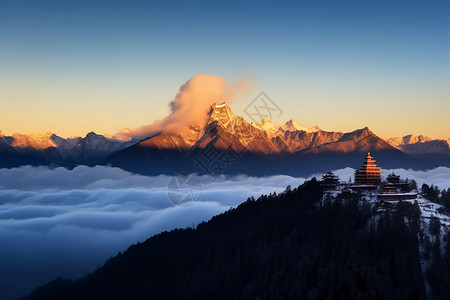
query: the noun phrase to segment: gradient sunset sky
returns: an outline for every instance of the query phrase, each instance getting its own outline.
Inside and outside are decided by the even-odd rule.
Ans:
[[[43,1],[2,0],[0,6],[0,129],[5,134],[50,131],[64,137],[82,135],[92,131],[102,134],[112,134],[126,127],[132,128],[147,124],[168,115],[168,102],[174,99],[181,84],[199,72],[223,76],[229,79],[244,77],[252,81],[252,90],[235,101],[231,106],[235,114],[244,115],[244,107],[263,90],[283,110],[283,114],[273,120],[280,125],[291,118],[308,126],[318,125],[322,129],[332,131],[350,131],[367,126],[383,138],[411,134],[422,134],[437,138],[450,138],[450,1],[305,1],[300,3],[272,1],[268,2],[190,1]]]

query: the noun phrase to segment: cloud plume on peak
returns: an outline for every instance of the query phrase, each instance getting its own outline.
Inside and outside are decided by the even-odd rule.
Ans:
[[[248,92],[250,85],[248,81],[242,78],[232,82],[221,76],[211,75],[203,73],[198,73],[192,77],[181,86],[174,100],[169,103],[170,113],[167,117],[156,121],[151,124],[132,129],[127,128],[114,135],[115,138],[126,140],[133,138],[144,138],[162,132],[179,132],[189,127],[190,125],[202,127],[207,123],[207,115],[212,104],[226,101],[228,104],[232,102],[238,94]]]

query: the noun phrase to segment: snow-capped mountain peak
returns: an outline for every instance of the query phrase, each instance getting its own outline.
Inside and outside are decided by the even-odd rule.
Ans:
[[[392,146],[396,148],[409,154],[446,154],[450,153],[450,140],[440,139],[433,139],[429,137],[421,135],[415,136],[411,134],[403,137],[396,137],[388,139],[387,142]]]
[[[292,132],[303,131],[309,133],[317,132],[321,129],[317,126],[311,127],[309,128],[303,125],[297,123],[291,119],[281,126],[277,126],[270,120],[263,118],[260,122],[256,123],[251,123],[252,126],[260,130],[267,132],[271,136],[275,136],[282,135],[286,132]]]
[[[402,145],[421,143],[433,140],[432,138],[425,136],[421,135],[417,136],[410,134],[403,137],[394,137],[387,140],[388,143],[395,147],[398,147]]]
[[[270,135],[274,135],[275,134],[279,131],[279,127],[277,126],[270,120],[263,118],[260,122],[256,123],[252,122],[251,123],[252,126],[258,129],[266,132]]]
[[[297,123],[293,120],[291,119],[284,124],[285,125],[280,126],[280,131],[284,132],[287,131],[304,131],[309,133],[314,132],[316,132],[320,130],[318,126],[316,126],[309,128],[303,125]]]
[[[210,112],[210,116],[211,120],[216,121],[220,124],[226,126],[236,118],[236,117],[231,110],[228,105],[224,102],[223,102],[219,104],[214,103],[211,107]]]
[[[15,133],[12,135],[13,139],[12,146],[19,148],[32,148],[38,150],[42,150],[46,149],[50,147],[56,147],[56,144],[52,141],[51,136],[54,135],[50,132],[45,132],[43,133],[35,133],[23,134]]]

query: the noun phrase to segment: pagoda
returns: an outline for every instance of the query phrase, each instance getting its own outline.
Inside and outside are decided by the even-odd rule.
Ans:
[[[397,184],[397,186],[400,182],[400,177],[399,175],[395,175],[395,173],[390,173],[392,174],[389,174],[387,178],[387,182],[393,184]]]
[[[337,176],[330,170],[326,174],[322,176],[321,185],[326,188],[336,189],[339,185],[339,177]]]
[[[380,168],[375,163],[375,161],[369,152],[363,164],[355,173],[355,180],[354,185],[367,186],[367,185],[372,186],[376,186],[381,183],[381,179]]]

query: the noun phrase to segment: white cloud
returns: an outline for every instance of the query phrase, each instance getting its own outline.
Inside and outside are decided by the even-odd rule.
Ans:
[[[169,132],[178,132],[187,128],[191,125],[196,125],[203,129],[208,119],[207,113],[214,102],[219,102],[226,101],[228,104],[232,102],[237,94],[249,92],[250,86],[249,81],[241,78],[234,83],[221,76],[211,75],[203,73],[197,73],[181,86],[179,91],[174,100],[169,103],[170,113],[167,117],[156,121],[149,125],[145,125],[138,128],[132,129],[127,128],[113,135],[113,137],[122,140],[127,140],[131,138],[144,138],[162,131]]]
[[[277,176],[256,178],[244,176],[210,178],[205,176],[198,178],[202,188],[201,196],[193,205],[184,207],[174,206],[168,197],[167,186],[172,177],[163,175],[151,177],[132,174],[121,169],[101,166],[93,167],[80,166],[70,170],[62,168],[52,169],[26,166],[14,169],[0,169],[0,298],[5,299],[20,296],[34,288],[58,276],[69,277],[79,277],[102,265],[107,258],[125,250],[130,245],[165,230],[195,225],[239,204],[251,196],[283,191],[288,184],[295,188],[305,180],[288,176]],[[441,167],[430,171],[394,170],[383,170],[383,177],[393,171],[401,176],[416,180],[420,186],[424,182],[437,185],[441,188],[450,188],[450,169]],[[348,168],[334,171],[343,180],[353,177],[354,169]],[[190,187],[181,189],[181,193],[190,193]],[[319,179],[321,174],[315,174]]]
[[[248,197],[276,191],[283,191],[288,184],[295,186],[300,184],[305,180],[284,176],[278,176],[267,178],[256,178],[241,176],[231,178],[221,177],[213,178],[204,176],[199,178],[202,190],[200,197],[192,206],[175,206],[168,197],[167,186],[172,177],[163,175],[154,177],[149,177],[132,174],[121,169],[101,166],[93,167],[80,166],[70,170],[62,168],[52,169],[26,166],[14,169],[0,169],[0,275],[0,299],[21,296],[25,292],[58,276],[69,277],[80,277],[101,265],[107,258],[125,250],[130,245],[165,230],[195,225],[245,201]],[[190,193],[190,187],[181,189],[181,193]]]

